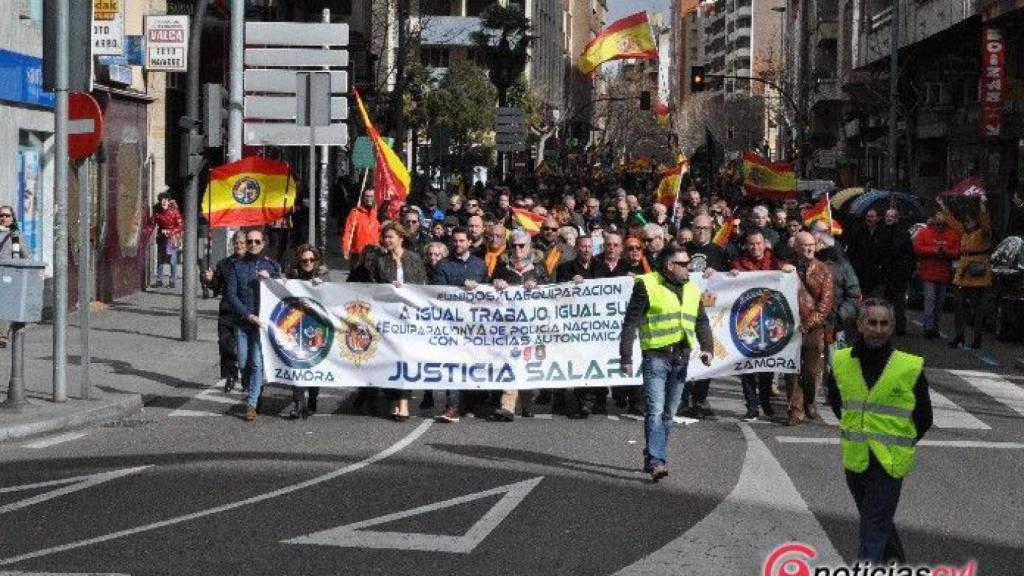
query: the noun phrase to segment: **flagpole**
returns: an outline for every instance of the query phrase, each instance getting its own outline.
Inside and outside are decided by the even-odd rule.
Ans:
[[[208,177],[206,192],[208,208],[207,215],[207,240],[205,250],[206,254],[205,255],[206,269],[210,269],[211,257],[212,231],[212,207],[211,184]]]
[[[677,216],[678,212],[677,207],[680,203],[681,188],[683,173],[683,161],[678,164],[680,173],[678,178],[675,199],[672,208],[672,223],[674,228],[678,225]]]

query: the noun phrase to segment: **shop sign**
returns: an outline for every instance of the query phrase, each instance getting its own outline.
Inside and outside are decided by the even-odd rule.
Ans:
[[[187,61],[189,26],[189,16],[146,16],[145,21],[145,48],[146,58],[145,69],[150,72],[185,72],[187,68]]]
[[[49,108],[53,108],[55,104],[54,93],[43,90],[43,81],[42,60],[36,57],[0,49],[0,101],[5,101]]]
[[[106,55],[122,55],[124,48],[124,2],[120,0],[93,0],[92,35],[92,52],[93,56]]]
[[[981,113],[980,128],[982,137],[998,137],[1002,136],[1003,118],[1003,102],[1006,79],[1005,54],[1005,41],[1003,33],[1000,29],[988,27],[983,30],[982,63],[980,90]]]

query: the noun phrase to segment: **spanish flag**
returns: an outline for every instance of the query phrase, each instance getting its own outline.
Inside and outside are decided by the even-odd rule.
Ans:
[[[511,210],[515,220],[530,236],[534,236],[539,233],[545,218],[538,214],[528,210],[512,207]]]
[[[832,215],[829,195],[826,193],[813,205],[802,212],[802,217],[803,223],[806,227],[810,227],[817,221],[821,220],[830,224],[831,233],[834,237],[842,234],[842,226]]]
[[[400,207],[409,194],[411,179],[408,171],[400,159],[372,124],[358,90],[353,89],[358,109],[369,138],[373,143],[376,163],[374,169],[374,189],[376,196],[376,204],[378,208],[383,207],[387,203],[386,215],[388,219],[393,220],[397,219]]]
[[[293,207],[296,193],[291,188],[292,180],[288,163],[270,160],[255,155],[211,169],[209,186],[201,207],[206,212],[210,228],[258,226],[283,218]]]
[[[774,163],[750,151],[744,151],[743,158],[744,187],[748,196],[772,199],[794,199],[798,198],[796,175],[793,163]]]
[[[671,215],[678,198],[683,175],[687,173],[689,166],[688,161],[684,160],[662,173],[662,177],[656,192],[657,203],[661,204],[668,208]]]
[[[591,74],[601,64],[609,61],[621,59],[658,59],[658,53],[646,12],[640,12],[611,24],[588,44],[581,55],[579,66],[583,74]]]
[[[715,234],[712,240],[712,242],[723,248],[727,246],[732,236],[735,229],[735,219],[729,217],[723,224]]]

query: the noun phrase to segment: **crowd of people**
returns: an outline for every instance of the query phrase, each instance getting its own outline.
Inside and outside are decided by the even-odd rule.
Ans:
[[[461,194],[422,189],[401,206],[396,221],[385,221],[373,189],[362,190],[358,202],[339,222],[340,247],[350,282],[447,285],[473,289],[485,283],[499,289],[559,282],[584,282],[601,278],[666,273],[666,255],[682,250],[691,272],[702,274],[779,270],[799,275],[799,311],[803,345],[800,374],[783,376],[767,372],[742,376],[741,384],[746,406],[744,420],[769,419],[793,426],[817,418],[828,351],[852,337],[859,301],[880,296],[895,304],[895,334],[907,332],[904,302],[912,278],[918,278],[924,298],[923,337],[936,338],[946,289],[952,284],[957,288],[956,325],[952,346],[963,345],[966,325],[973,326],[972,348],[982,345],[984,288],[991,283],[992,230],[985,200],[954,210],[942,203],[914,237],[897,206],[872,207],[841,237],[834,236],[829,222],[821,220],[805,226],[799,201],[788,200],[774,204],[747,198],[731,186],[714,186],[710,195],[695,181],[682,186],[674,209],[655,202],[655,174],[627,175],[595,181],[536,182],[523,189],[477,185]],[[234,238],[235,253],[205,272],[204,281],[222,298],[220,330],[225,388],[240,384],[248,390],[246,419],[255,419],[263,378],[259,355],[258,279],[283,277],[323,281],[329,278],[323,255],[307,243],[290,250],[291,261],[279,264],[270,257],[263,230],[251,230]],[[448,391],[438,421],[455,422],[467,411],[499,422],[532,416],[535,403],[552,404],[552,410],[575,419],[608,412],[609,397],[622,410],[639,416],[649,410],[639,386],[610,390],[592,389],[545,391],[511,390],[492,398],[485,394]],[[708,380],[688,383],[675,414],[699,419],[715,416],[708,402]],[[392,418],[400,422],[410,416],[408,391],[384,390]],[[298,419],[316,410],[316,389],[310,389],[308,398],[297,390],[292,415]],[[376,389],[361,389],[355,401],[355,409],[370,413],[376,411]],[[512,209],[520,209],[543,218],[539,231],[531,234]],[[777,416],[771,397],[786,394],[787,412]],[[433,409],[433,394],[425,393],[420,409]],[[728,224],[733,229],[726,239],[714,237]],[[173,222],[159,229],[173,239]]]

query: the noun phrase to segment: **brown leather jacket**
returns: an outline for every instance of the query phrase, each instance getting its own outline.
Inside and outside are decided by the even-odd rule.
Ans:
[[[832,310],[833,300],[833,284],[832,273],[828,265],[815,258],[811,260],[804,274],[800,276],[799,293],[798,297],[801,328],[804,333],[811,332],[823,327],[827,322]]]

